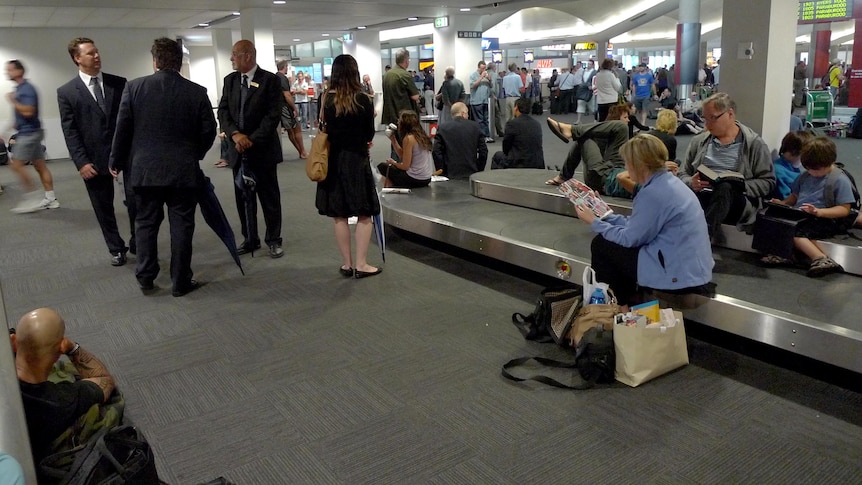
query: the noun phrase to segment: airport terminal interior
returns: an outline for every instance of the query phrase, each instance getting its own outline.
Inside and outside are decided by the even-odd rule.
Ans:
[[[469,180],[438,181],[410,193],[382,195],[385,243],[372,242],[368,263],[383,268],[382,275],[363,279],[343,278],[331,220],[316,213],[314,184],[305,175],[305,162],[282,133],[283,164],[277,165],[283,211],[284,258],[271,259],[265,250],[241,256],[243,275],[220,240],[197,214],[192,269],[205,286],[180,298],[172,298],[169,271],[170,237],[164,221],[159,240],[161,272],[154,293],[142,294],[135,278],[135,256],[125,266],[112,267],[87,194],[74,165],[68,157],[48,157],[60,208],[25,214],[10,213],[24,193],[11,168],[0,165],[0,314],[9,328],[28,310],[51,306],[65,318],[67,335],[105,361],[126,401],[125,419],[139,428],[152,446],[160,479],[171,484],[201,484],[221,476],[235,484],[423,483],[448,484],[603,483],[859,483],[862,479],[862,326],[859,322],[862,277],[861,228],[829,242],[847,271],[817,279],[805,277],[805,268],[764,268],[743,234],[726,247],[714,246],[716,295],[683,309],[690,364],[633,389],[618,382],[581,392],[505,380],[500,365],[521,355],[573,360],[570,349],[527,341],[511,322],[512,312],[530,313],[542,288],[579,283],[580,270],[589,263],[591,233],[547,180],[557,173],[570,148],[550,133],[545,118],[574,123],[575,114],[549,115],[546,95],[542,114],[533,115],[542,125],[545,169],[490,170],[490,155],[501,149],[502,136],[489,145],[488,165]],[[292,17],[272,6],[275,49],[309,35],[293,17],[307,16],[306,28],[323,28],[327,3],[300,6]],[[216,142],[200,164],[241,240],[230,169],[217,167],[220,146]],[[441,13],[411,0],[395,8],[374,4],[350,22],[385,19],[411,9],[428,21]],[[862,140],[835,137],[839,160],[859,181],[862,176]],[[623,49],[629,64],[643,57],[672,60],[673,38],[665,46]],[[653,1],[657,10],[639,31],[673,27],[677,10]],[[210,12],[193,1],[178,2],[200,17],[232,13],[232,2],[218,0]],[[372,167],[390,156],[390,143],[380,129],[371,148]],[[703,0],[704,25],[722,21],[721,9]],[[122,236],[130,231],[120,191],[114,201]],[[499,22],[542,2],[512,2]],[[720,28],[703,34],[708,52],[721,45]],[[678,158],[683,158],[693,135],[678,135]],[[852,60],[844,38],[833,48],[847,64]],[[835,107],[834,119],[849,121],[855,108]],[[40,88],[41,103],[56,103],[52,92]],[[59,5],[39,1],[34,7],[62,12]],[[0,0],[0,11],[27,12]],[[609,6],[628,9],[636,2],[618,1]],[[571,372],[552,371],[554,377],[572,380]],[[151,10],[175,8],[156,0]],[[560,261],[573,269],[568,275],[558,271]],[[68,79],[75,73],[64,52]],[[11,372],[12,362],[3,362],[0,371]],[[306,148],[314,131],[304,130]],[[625,214],[626,201],[612,207]],[[104,46],[109,53],[129,46]],[[846,24],[832,28],[845,36]],[[208,47],[191,44],[193,54]],[[4,30],[29,27],[10,23]]]

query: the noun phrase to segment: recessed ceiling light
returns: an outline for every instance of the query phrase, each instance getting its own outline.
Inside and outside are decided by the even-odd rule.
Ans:
[[[273,3],[277,5],[282,5],[286,3],[286,0],[274,0]]]
[[[298,38],[294,38],[295,39],[291,39],[293,40],[291,41],[298,42],[302,40]]]
[[[366,29],[368,27],[364,26],[358,26],[357,29],[362,30]]]
[[[199,23],[198,26],[203,27],[207,27],[210,25],[207,23]]]
[[[468,12],[472,10],[469,8],[461,8],[460,11],[463,12]]]
[[[231,13],[233,14],[231,15],[240,16],[241,14],[241,12],[236,11]]]
[[[416,21],[419,19],[416,17],[408,17],[407,20],[410,21]]]
[[[327,37],[331,35],[328,33],[323,33],[322,36]]]

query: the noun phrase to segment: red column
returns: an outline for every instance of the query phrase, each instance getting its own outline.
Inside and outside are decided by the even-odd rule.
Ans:
[[[819,80],[827,73],[830,61],[830,52],[831,30],[814,31],[815,53],[813,62],[810,61],[815,85],[819,84]],[[827,89],[829,86],[823,86],[823,89]]]

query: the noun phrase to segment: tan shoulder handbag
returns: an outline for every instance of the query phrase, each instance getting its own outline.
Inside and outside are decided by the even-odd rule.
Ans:
[[[314,182],[320,182],[325,180],[328,172],[329,145],[324,112],[325,102],[328,93],[324,93],[321,98],[321,105],[319,115],[319,130],[316,136],[312,136],[311,147],[306,163],[306,173],[310,180]]]

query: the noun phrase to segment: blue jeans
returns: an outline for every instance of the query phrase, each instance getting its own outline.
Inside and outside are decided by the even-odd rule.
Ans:
[[[472,115],[472,119],[478,123],[479,123],[482,133],[486,138],[490,138],[490,131],[488,122],[489,108],[487,103],[471,105]]]

